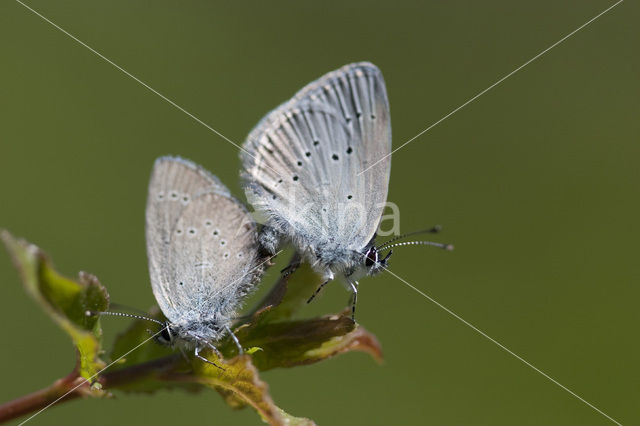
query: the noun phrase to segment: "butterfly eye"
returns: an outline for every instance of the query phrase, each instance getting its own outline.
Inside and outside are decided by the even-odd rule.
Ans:
[[[170,327],[164,327],[161,332],[157,339],[161,344],[169,345],[172,343],[173,337],[169,328]]]
[[[374,265],[374,263],[378,262],[378,253],[375,247],[371,247],[367,253],[366,255],[365,266],[370,267]]]

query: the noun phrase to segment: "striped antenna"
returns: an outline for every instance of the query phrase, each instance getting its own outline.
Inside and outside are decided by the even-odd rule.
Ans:
[[[411,241],[407,242],[402,242],[385,246],[383,249],[391,249],[395,247],[410,245],[427,245],[432,246],[446,250],[450,251],[454,250],[454,246],[452,244],[448,244],[428,241]]]
[[[162,326],[166,326],[164,323],[155,319],[139,315],[125,313],[117,312],[97,311],[93,311],[87,310],[85,313],[86,316],[100,316],[107,315],[125,317],[139,319],[154,322]]]
[[[381,244],[381,245],[375,248],[378,250],[382,250],[386,248],[392,243],[399,240],[410,236],[428,233],[439,233],[442,228],[439,224],[430,228],[420,230],[411,232],[397,236]]]

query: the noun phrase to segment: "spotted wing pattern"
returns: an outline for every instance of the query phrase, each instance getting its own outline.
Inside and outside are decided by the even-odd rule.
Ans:
[[[384,80],[379,69],[371,63],[355,63],[343,67],[326,75],[304,87],[290,100],[269,113],[249,134],[241,154],[246,194],[255,209],[266,213],[270,220],[269,224],[294,240],[298,246],[314,249],[321,245],[334,244],[345,249],[360,250],[371,240],[379,224],[387,194],[390,169],[391,132],[389,108]],[[377,161],[374,166],[360,174]]]
[[[163,157],[156,160],[150,182],[146,213],[146,236],[150,275],[153,292],[160,307],[169,320],[174,323],[205,320],[232,315],[244,295],[249,292],[262,273],[261,260],[258,253],[256,224],[241,203],[230,196],[228,191],[217,178],[190,161],[174,157]]]

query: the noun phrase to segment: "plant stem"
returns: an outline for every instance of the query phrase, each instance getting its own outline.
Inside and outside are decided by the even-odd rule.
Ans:
[[[54,382],[51,386],[21,397],[7,403],[0,405],[0,424],[18,417],[41,410],[53,403],[79,384],[79,377],[75,369],[71,374]],[[71,392],[58,402],[65,402],[76,398],[84,394],[85,390],[80,387]]]
[[[84,382],[85,379],[79,376],[75,369],[69,375],[56,381],[50,386],[0,405],[0,424],[30,413],[34,413],[46,408],[53,403],[57,404],[69,401],[79,397],[91,395],[89,382]],[[173,355],[129,367],[105,373],[100,377],[99,382],[105,390],[117,388],[134,382],[151,374],[160,374],[178,365],[181,360],[180,355]]]

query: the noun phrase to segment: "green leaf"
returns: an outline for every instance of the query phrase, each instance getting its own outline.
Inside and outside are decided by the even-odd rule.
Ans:
[[[252,320],[254,322],[258,320],[262,323],[277,321],[291,318],[297,311],[300,307],[304,306],[309,298],[322,282],[322,278],[317,274],[313,270],[307,263],[301,263],[293,273],[285,276],[281,276],[272,289],[254,312]],[[299,262],[299,255],[294,255],[289,264],[294,264]]]
[[[23,240],[14,238],[9,232],[3,230],[0,236],[11,255],[14,264],[19,272],[26,290],[39,304],[44,310],[72,339],[78,351],[78,373],[86,379],[93,378],[105,364],[99,357],[101,350],[101,331],[98,318],[84,314],[88,310],[104,311],[108,306],[108,295],[106,290],[99,282],[95,276],[81,272],[77,281],[66,278],[57,273],[53,268],[45,253],[39,248]]]
[[[316,424],[309,419],[295,417],[288,414],[275,405],[268,392],[268,385],[260,379],[249,355],[238,356],[229,360],[221,360],[211,353],[206,351],[202,354],[222,368],[196,360],[192,362],[193,374],[175,374],[168,377],[174,380],[200,383],[217,390],[233,408],[240,408],[246,405],[250,405],[257,411],[264,421],[272,425],[289,425],[310,426]]]
[[[344,352],[357,350],[367,352],[379,361],[382,357],[380,346],[374,336],[352,322],[349,309],[341,314],[306,320],[265,323],[259,315],[252,321],[236,329],[235,333],[245,349],[245,356],[230,358],[237,351],[233,342],[229,337],[215,344],[226,359],[220,359],[209,350],[201,353],[224,370],[198,360],[193,359],[191,353],[186,354],[192,359],[189,366],[181,355],[159,345],[151,343],[144,345],[128,356],[126,360],[114,367],[116,371],[106,374],[105,383],[109,389],[118,388],[126,391],[149,392],[164,388],[169,389],[181,388],[191,391],[197,391],[201,385],[213,388],[222,396],[230,407],[239,409],[249,405],[256,409],[263,419],[271,424],[306,425],[314,424],[309,420],[290,416],[275,405],[268,393],[266,385],[258,377],[257,370],[266,370],[278,367],[290,367],[318,362]],[[125,332],[118,336],[112,354],[113,360],[149,338],[149,321],[136,320]],[[158,309],[148,314],[151,318],[163,321]],[[134,376],[138,377],[134,382],[118,379]]]
[[[309,298],[322,282],[322,278],[306,263],[301,263],[292,275],[282,276],[252,315],[250,321],[237,327],[234,331],[244,348],[261,348],[251,352],[253,362],[260,371],[278,367],[289,367],[314,363],[348,351],[362,351],[371,355],[376,361],[381,362],[382,358],[381,346],[374,335],[352,321],[350,317],[350,308],[340,314],[305,320],[288,321]],[[298,255],[293,255],[289,265],[300,262]]]
[[[382,350],[375,336],[353,322],[350,317],[350,310],[346,310],[340,314],[305,320],[265,323],[259,320],[252,324],[245,325],[235,330],[236,335],[244,347],[259,347],[261,351],[255,351],[252,355],[253,362],[260,371],[267,370],[278,367],[289,367],[314,363],[348,351],[362,351],[368,353],[379,362],[382,360]]]

